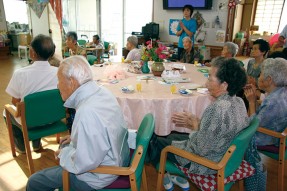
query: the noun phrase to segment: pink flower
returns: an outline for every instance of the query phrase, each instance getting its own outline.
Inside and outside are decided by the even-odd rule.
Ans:
[[[151,43],[150,39],[149,41],[146,42],[147,45],[150,45]]]
[[[152,47],[152,45],[150,44],[149,45],[148,43],[147,48],[149,51]]]
[[[166,55],[164,54],[160,54],[159,57],[161,59],[165,59],[166,57]]]

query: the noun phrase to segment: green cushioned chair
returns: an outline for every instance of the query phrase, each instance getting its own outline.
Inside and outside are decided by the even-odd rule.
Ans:
[[[155,124],[153,114],[147,114],[143,119],[138,130],[136,138],[136,148],[132,156],[130,166],[126,167],[106,166],[100,166],[94,170],[88,171],[94,173],[110,174],[119,175],[119,178],[113,183],[107,187],[97,191],[139,191],[141,187],[141,182],[143,182],[143,190],[147,191],[147,186],[145,170],[144,165],[145,158],[147,151],[148,145],[154,131]],[[70,191],[69,184],[69,172],[63,170],[63,191]],[[123,184],[125,178],[127,178],[129,184],[128,188],[124,187]]]
[[[110,56],[110,43],[108,42],[104,42],[104,48],[105,48],[104,52],[102,56],[102,58],[109,58]]]
[[[194,154],[180,149],[173,146],[168,146],[163,149],[161,153],[160,163],[157,166],[158,172],[157,191],[162,190],[163,184],[163,177],[166,171],[172,174],[176,174],[185,177],[185,174],[177,168],[175,164],[167,160],[167,154],[172,153],[207,167],[212,169],[217,170],[217,190],[221,191],[225,190],[226,191],[230,189],[234,182],[229,183],[224,185],[224,179],[232,174],[240,165],[243,159],[246,150],[250,142],[258,127],[259,123],[258,119],[254,118],[251,122],[248,127],[244,129],[234,138],[225,154],[221,160],[217,163],[200,156]],[[240,186],[243,187],[242,180]]]
[[[34,168],[29,141],[37,139],[62,132],[67,131],[66,123],[62,121],[66,116],[66,112],[60,93],[58,89],[49,90],[35,93],[26,96],[23,102],[18,103],[16,108],[12,105],[9,104],[5,105],[6,117],[9,135],[12,154],[14,157],[16,156],[14,139],[13,138],[12,124],[11,117],[20,117],[21,125],[20,129],[22,130],[23,134],[26,152],[30,173],[33,174],[34,172]],[[59,137],[57,134],[57,141],[59,141]]]
[[[77,41],[78,45],[84,48],[86,47],[86,42],[87,44],[86,40],[80,39],[78,40]]]
[[[274,145],[262,146],[258,146],[258,150],[263,154],[271,158],[276,160],[278,164],[277,190],[279,191],[283,191],[284,189],[284,172],[285,168],[284,167],[285,161],[287,158],[286,146],[287,142],[286,135],[287,137],[287,128],[285,128],[285,129],[282,133],[273,131],[262,127],[258,127],[258,132],[263,133],[265,134],[279,139],[279,148]]]
[[[93,55],[87,55],[87,59],[90,65],[93,65],[96,60],[97,62],[97,57]]]

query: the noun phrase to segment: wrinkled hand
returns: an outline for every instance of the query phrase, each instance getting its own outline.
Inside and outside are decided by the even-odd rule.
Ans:
[[[173,114],[172,118],[171,119],[174,124],[178,127],[183,127],[188,128],[194,130],[198,130],[199,126],[199,120],[196,116],[191,113],[185,112],[181,112],[183,113],[177,113]]]
[[[251,84],[247,84],[244,88],[244,92],[246,99],[250,102],[255,102],[257,98],[256,93],[256,89],[255,85]]]
[[[54,154],[55,160],[59,160],[58,156],[60,153],[61,149],[58,149],[58,150],[54,152]]]
[[[70,135],[66,135],[68,136],[63,137],[60,139],[60,143],[58,144],[62,145],[69,144],[71,141]]]
[[[255,86],[256,86],[256,81],[254,77],[248,76],[247,84],[251,84]]]

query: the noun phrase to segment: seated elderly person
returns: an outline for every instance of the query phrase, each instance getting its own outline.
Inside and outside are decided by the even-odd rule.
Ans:
[[[127,42],[126,47],[128,51],[129,49],[129,52],[125,60],[123,61],[126,63],[130,63],[132,61],[140,61],[141,57],[140,51],[137,47],[138,43],[138,40],[136,36],[130,36],[127,38]]]
[[[239,47],[238,46],[238,45],[232,42],[226,42],[223,47],[222,51],[221,52],[221,57],[228,58],[232,58],[236,56],[238,52]],[[209,63],[205,63],[205,65],[210,67],[212,65]],[[243,68],[244,66],[243,62],[239,61],[240,64]]]
[[[168,145],[173,145],[179,148],[198,155],[203,156],[217,163],[223,157],[235,135],[250,124],[244,104],[241,98],[234,96],[238,91],[243,88],[247,81],[245,72],[240,65],[238,61],[232,58],[230,60],[220,57],[213,60],[206,86],[209,90],[210,96],[214,97],[215,101],[207,107],[203,114],[201,119],[199,119],[194,115],[192,113],[186,112],[175,113],[172,117],[172,121],[176,126],[188,128],[192,130],[189,135],[177,134],[171,134],[166,137],[162,137],[156,136],[150,143],[150,147],[153,151],[149,155],[154,164],[158,162],[161,150]],[[215,171],[177,156],[170,154],[167,158],[173,162],[189,168],[190,172],[198,174],[214,174]]]
[[[259,77],[261,70],[261,65],[265,58],[265,56],[268,52],[270,48],[269,43],[266,41],[262,39],[256,39],[258,40],[254,41],[250,57],[254,58],[249,61],[247,67],[248,83],[249,83],[253,84],[257,86],[258,77]]]
[[[86,50],[83,48],[77,45],[79,44],[77,42],[78,38],[77,33],[72,31],[71,31],[66,34],[66,44],[69,50],[70,57],[71,56],[77,55],[81,55],[85,57],[86,57]]]
[[[187,36],[183,38],[183,43],[184,49],[182,53],[180,59],[181,57],[180,62],[185,63],[189,63],[193,64],[194,63],[194,59],[199,59],[200,55],[200,53],[199,52],[194,50],[193,44],[191,39],[189,39],[191,38]]]
[[[71,136],[68,136],[61,140],[61,145],[59,150],[55,152],[55,156],[59,161],[60,166],[56,166],[51,168],[45,169],[34,174],[29,178],[26,191],[45,190],[52,190],[62,187],[62,170],[63,168],[70,172],[71,183],[71,188],[78,191],[97,190],[107,186],[117,179],[117,176],[108,174],[89,173],[88,171],[96,168],[100,165],[113,166],[127,166],[129,162],[129,149],[127,141],[128,133],[123,115],[120,107],[115,97],[106,88],[98,86],[93,80],[93,75],[89,64],[85,58],[81,56],[74,56],[66,59],[61,62],[58,72],[58,86],[65,106],[71,108],[75,108],[77,111],[74,121]]]
[[[281,132],[287,127],[287,78],[286,80],[287,72],[287,61],[281,58],[276,58],[274,59],[270,58],[265,60],[262,64],[261,71],[258,81],[258,88],[267,92],[267,97],[263,101],[258,109],[256,111],[256,97],[255,93],[256,89],[254,85],[247,86],[245,90],[245,94],[249,102],[249,111],[251,115],[255,115],[260,121],[260,126],[274,131]],[[267,135],[257,132],[256,135],[256,145],[276,145],[279,143],[277,139]]]
[[[98,56],[101,57],[104,52],[104,48],[105,49],[103,44],[101,43],[99,35],[94,35],[93,38],[92,42],[91,42],[87,45],[92,48],[96,48],[97,49],[93,51],[93,56],[94,54],[97,58]]]
[[[33,64],[29,66],[21,68],[15,71],[5,91],[12,97],[12,104],[16,106],[17,103],[23,101],[25,96],[30,94],[47,90],[56,89],[58,81],[57,80],[57,68],[50,65],[48,61],[55,53],[55,45],[51,37],[39,34],[32,41],[29,50],[29,55],[33,62]],[[17,152],[21,153],[25,153],[25,147],[23,135],[16,118],[16,121],[12,121],[13,123],[12,128]],[[41,143],[41,139],[37,139],[32,141],[33,150],[38,151],[42,148]]]

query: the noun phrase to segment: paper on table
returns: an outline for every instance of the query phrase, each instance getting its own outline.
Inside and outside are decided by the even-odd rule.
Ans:
[[[207,88],[197,88],[197,92],[203,94],[208,94],[209,93]]]

